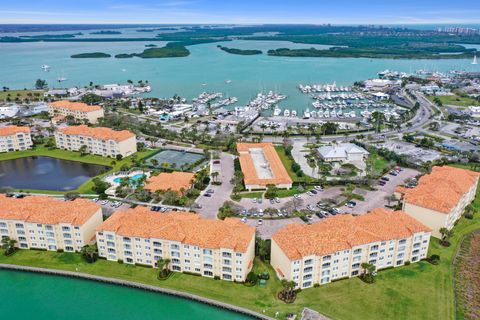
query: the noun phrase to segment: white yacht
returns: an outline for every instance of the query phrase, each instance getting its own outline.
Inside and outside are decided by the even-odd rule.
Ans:
[[[283,115],[285,117],[289,117],[290,115],[290,111],[287,109],[285,109]]]
[[[51,67],[48,65],[45,64],[41,66],[42,70],[46,72],[50,70]]]
[[[229,80],[226,80],[225,83],[227,84],[229,84],[233,81]]]
[[[293,117],[297,117],[297,111],[296,110],[292,110],[291,115]]]
[[[310,111],[308,108],[304,111],[303,118],[306,119],[310,119],[311,115]]]
[[[330,116],[330,112],[327,110],[324,111],[324,116],[325,118],[329,118]]]
[[[478,64],[477,59],[477,57],[475,53],[472,63],[472,65],[477,65]]]
[[[274,116],[278,116],[280,115],[282,110],[280,108],[276,107],[275,108],[273,114]]]

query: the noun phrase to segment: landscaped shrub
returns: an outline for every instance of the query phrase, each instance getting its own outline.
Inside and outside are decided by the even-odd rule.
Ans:
[[[438,265],[440,261],[440,256],[435,254],[433,255],[432,255],[426,260],[430,263],[434,265]]]

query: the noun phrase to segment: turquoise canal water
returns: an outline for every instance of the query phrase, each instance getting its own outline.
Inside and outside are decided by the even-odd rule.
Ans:
[[[260,91],[273,90],[289,96],[280,106],[301,111],[311,106],[312,99],[298,91],[298,84],[319,83],[331,83],[335,82],[339,85],[351,85],[355,81],[376,77],[377,72],[387,69],[408,72],[424,69],[445,72],[453,69],[472,71],[480,71],[480,65],[472,65],[470,60],[458,59],[446,60],[398,60],[384,59],[273,57],[266,55],[266,51],[280,47],[299,48],[315,47],[320,49],[328,46],[271,41],[235,40],[230,42],[214,43],[189,46],[192,55],[182,58],[144,59],[137,58],[125,59],[71,59],[70,55],[80,53],[99,51],[112,54],[141,52],[149,42],[131,42],[75,43],[69,42],[1,43],[0,48],[0,85],[12,88],[31,88],[37,78],[46,79],[50,86],[85,86],[91,81],[97,84],[114,83],[124,83],[128,80],[147,80],[154,86],[150,96],[163,97],[170,97],[177,94],[190,99],[204,91],[221,92],[226,96],[235,96],[239,98],[237,105],[243,105]],[[244,49],[260,49],[264,51],[264,55],[246,56],[229,54],[216,48],[220,44],[228,47]],[[129,30],[116,37],[149,37],[157,34],[144,34]],[[55,80],[61,75],[69,79],[60,84]],[[40,68],[44,64],[51,66],[51,71],[45,72]],[[163,46],[166,42],[155,42],[158,46]]]
[[[46,275],[0,270],[0,301],[1,319],[31,319],[44,320],[60,319],[81,320],[102,319],[106,320],[113,319],[131,320],[138,319],[146,320],[154,319],[197,320],[195,319],[216,320],[224,319],[241,320],[251,319],[249,317],[185,299],[129,288],[98,283],[90,281]]]

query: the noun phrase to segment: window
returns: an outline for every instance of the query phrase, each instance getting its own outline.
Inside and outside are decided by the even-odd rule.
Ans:
[[[17,228],[23,229],[24,227],[24,225],[19,223],[16,223],[15,226]]]
[[[224,274],[222,275],[223,279],[227,280],[231,280],[232,278],[233,277],[229,274]]]
[[[313,263],[313,260],[312,259],[308,259],[304,261],[304,263],[305,265],[309,265]]]
[[[305,268],[304,268],[303,272],[305,273],[312,272],[313,268],[314,267],[307,267]]]
[[[356,249],[354,250],[354,254],[359,254],[363,251],[362,250],[360,247],[359,249]]]
[[[209,271],[204,271],[204,276],[207,276],[212,277],[213,276],[213,272]]]
[[[70,228],[66,226],[62,226],[62,231],[70,231]]]
[[[323,261],[330,261],[331,260],[331,256],[330,255],[328,256],[324,256],[322,260]]]
[[[203,254],[206,255],[212,255],[212,250],[207,249],[203,249]]]
[[[330,267],[330,263],[324,263],[323,265],[322,263],[322,268],[329,268]]]
[[[179,250],[179,248],[180,250],[179,245],[175,244],[171,244],[171,249],[174,250]]]
[[[302,286],[304,288],[311,287],[312,286],[312,282],[310,281],[306,282],[304,282]]]

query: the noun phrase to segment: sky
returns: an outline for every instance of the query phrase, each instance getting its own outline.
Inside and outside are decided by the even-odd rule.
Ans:
[[[46,23],[50,24],[75,23],[129,23],[176,24],[215,23],[238,24],[279,23],[334,24],[480,24],[480,4],[479,0],[370,0],[344,0],[340,1],[330,0],[210,0],[133,0],[129,1],[119,0],[0,0],[0,24],[17,23]]]

